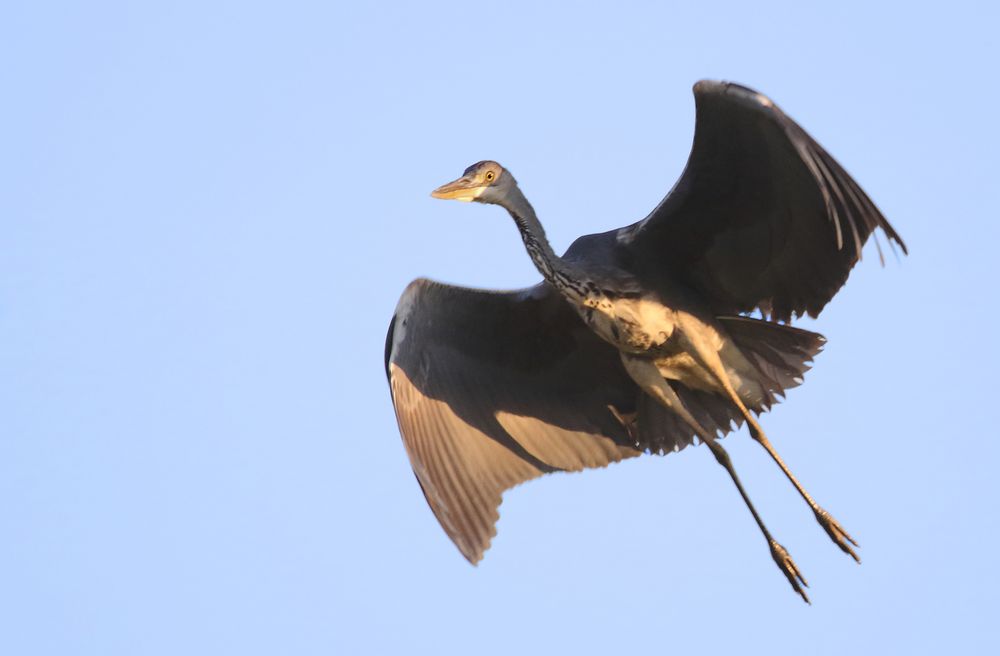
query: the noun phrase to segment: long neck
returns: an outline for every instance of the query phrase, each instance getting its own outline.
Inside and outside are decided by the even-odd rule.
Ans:
[[[500,204],[510,213],[520,232],[527,251],[536,267],[545,279],[562,293],[582,296],[585,291],[582,285],[585,277],[581,271],[555,254],[535,213],[534,209],[517,186],[513,186]]]

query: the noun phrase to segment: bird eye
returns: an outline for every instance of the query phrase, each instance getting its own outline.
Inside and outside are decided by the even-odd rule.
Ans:
[[[494,172],[492,171],[487,171],[485,175],[485,179],[489,182],[493,180],[495,176]]]

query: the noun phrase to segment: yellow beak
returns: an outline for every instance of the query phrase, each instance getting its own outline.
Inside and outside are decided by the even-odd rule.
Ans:
[[[440,199],[447,199],[458,200],[468,202],[473,201],[481,195],[485,189],[476,179],[471,176],[463,176],[463,177],[439,187],[431,193],[432,197]]]

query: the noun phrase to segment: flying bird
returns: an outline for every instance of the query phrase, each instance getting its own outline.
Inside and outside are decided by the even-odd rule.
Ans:
[[[433,190],[432,197],[500,205],[510,214],[543,281],[531,288],[502,292],[469,289],[417,278],[404,290],[387,332],[385,365],[402,439],[420,487],[443,529],[470,563],[479,562],[494,535],[503,491],[546,473],[600,467],[645,453],[667,454],[702,441],[728,473],[763,534],[773,559],[794,590],[808,603],[807,582],[785,548],[772,537],[745,490],[718,438],[744,425],[790,480],[834,543],[857,561],[857,541],[802,487],[773,446],[756,419],[801,381],[826,339],[788,324],[798,316],[817,316],[844,283],[876,228],[906,254],[906,245],[864,191],[820,145],[764,95],[734,83],[702,81],[695,84],[696,124],[692,150],[683,174],[660,204],[643,220],[608,232],[579,237],[560,258],[553,250],[535,212],[509,170],[490,160],[471,165],[459,179]]]

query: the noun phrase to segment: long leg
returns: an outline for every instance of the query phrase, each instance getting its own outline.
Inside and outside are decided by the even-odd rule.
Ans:
[[[663,379],[655,365],[651,361],[623,354],[622,359],[629,374],[643,389],[666,407],[682,418],[708,446],[719,464],[726,469],[752,515],[768,544],[772,557],[795,591],[808,603],[811,603],[801,586],[809,587],[807,583],[785,548],[773,538],[751,501],[734,469],[728,454],[717,442],[714,435],[705,430],[690,413],[667,381]]]
[[[800,483],[771,444],[756,419],[743,402],[734,388],[717,351],[699,339],[700,335],[699,326],[693,326],[691,331],[684,331],[684,339],[687,343],[688,351],[718,382],[734,404],[739,408],[748,425],[752,438],[764,448],[794,486],[813,511],[818,521],[834,543],[860,564],[860,559],[851,546],[860,546],[833,517],[819,505]]]

